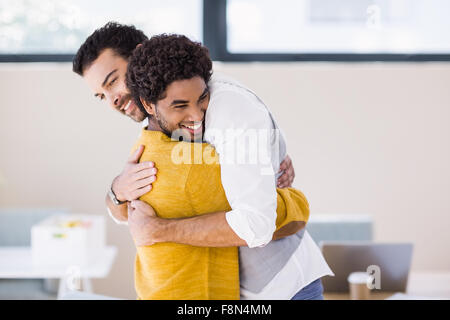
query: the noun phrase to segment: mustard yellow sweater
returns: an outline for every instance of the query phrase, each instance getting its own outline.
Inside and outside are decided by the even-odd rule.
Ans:
[[[140,161],[153,161],[158,170],[157,178],[151,191],[139,198],[152,206],[159,217],[166,218],[185,218],[212,212],[231,210],[221,183],[220,168],[217,155],[212,147],[207,144],[181,142],[173,141],[161,132],[144,130],[132,150],[133,151],[140,145],[144,145],[145,149]],[[135,264],[135,286],[139,299],[197,300],[214,299],[239,299],[238,247],[217,248],[211,247],[201,247],[172,243],[160,243],[149,246],[138,246]],[[309,207],[306,199],[300,191],[291,188],[277,189],[277,230],[291,221],[307,221],[309,217]],[[188,150],[192,160],[191,164],[179,163],[179,154]],[[194,148],[201,148],[201,154],[208,154],[207,164],[198,162]]]

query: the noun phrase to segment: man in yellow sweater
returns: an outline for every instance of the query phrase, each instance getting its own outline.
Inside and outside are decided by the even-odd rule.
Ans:
[[[240,299],[239,278],[238,251],[236,247],[208,247],[194,246],[169,242],[151,243],[141,238],[139,229],[145,227],[145,219],[151,218],[131,209],[129,216],[131,232],[137,247],[137,254],[135,266],[135,284],[139,299]],[[145,149],[141,161],[153,160],[158,168],[158,178],[152,191],[144,195],[140,199],[150,205],[159,218],[170,219],[182,219],[214,212],[231,210],[221,183],[219,159],[215,151],[209,144],[201,143],[177,142],[158,130],[143,129],[140,137],[135,146],[144,145]],[[274,237],[289,233],[299,221],[303,225],[308,220],[309,214],[308,204],[302,193],[294,189],[286,188],[277,190],[277,232]],[[202,81],[199,76],[185,81],[197,83],[201,86]],[[178,156],[185,162],[177,161]],[[172,86],[167,92],[171,95]],[[184,86],[184,81],[178,81]],[[136,202],[138,206],[143,202]]]

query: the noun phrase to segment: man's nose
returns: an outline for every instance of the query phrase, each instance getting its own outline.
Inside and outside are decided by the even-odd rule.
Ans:
[[[119,95],[109,95],[108,99],[111,107],[116,108],[120,106],[121,96]]]
[[[201,107],[196,106],[196,107],[191,108],[189,116],[188,121],[198,122],[203,120],[205,112]]]

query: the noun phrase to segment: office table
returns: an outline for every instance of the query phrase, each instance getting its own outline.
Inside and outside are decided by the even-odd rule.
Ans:
[[[101,254],[99,254],[93,263],[84,267],[43,267],[33,265],[31,247],[0,247],[0,278],[7,279],[59,279],[58,300],[69,290],[80,290],[79,283],[83,285],[83,290],[87,292],[92,292],[91,278],[105,278],[109,273],[117,253],[116,247],[109,246],[105,248]]]

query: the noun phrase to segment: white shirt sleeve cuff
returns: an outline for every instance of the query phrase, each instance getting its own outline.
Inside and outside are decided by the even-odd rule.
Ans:
[[[227,212],[225,216],[228,224],[237,235],[246,242],[249,248],[259,247],[263,247],[269,243],[272,240],[273,234],[276,228],[274,221],[272,226],[269,220],[263,221],[265,217],[261,217],[261,223],[266,225],[264,229],[267,231],[262,234],[255,234],[250,225],[247,215],[252,213],[235,210]]]

